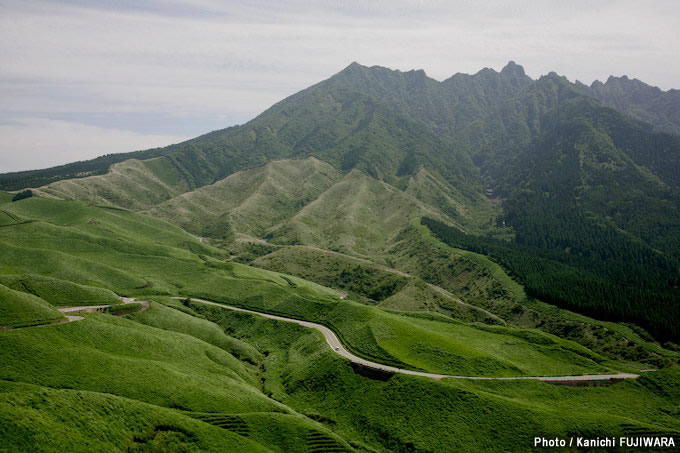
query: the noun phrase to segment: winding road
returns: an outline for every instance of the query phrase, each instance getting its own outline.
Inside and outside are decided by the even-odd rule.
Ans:
[[[403,369],[369,361],[353,354],[345,349],[335,333],[325,326],[311,322],[294,319],[236,307],[210,301],[190,297],[191,301],[256,315],[275,320],[294,323],[304,327],[315,329],[321,332],[333,351],[353,362],[368,368],[390,373],[398,373],[425,377],[440,380],[446,378],[480,380],[537,380],[547,382],[588,382],[605,381],[638,378],[639,374],[627,373],[588,375],[558,376],[535,376],[501,377],[465,376],[429,373]],[[187,299],[184,297],[175,297],[175,299]]]
[[[311,322],[260,312],[196,298],[190,298],[191,301],[235,311],[247,313],[279,321],[294,323],[307,328],[318,330],[322,334],[333,351],[341,356],[346,358],[352,362],[367,368],[388,373],[398,373],[429,378],[437,380],[445,379],[496,380],[536,380],[555,383],[584,382],[600,382],[605,381],[638,378],[639,374],[627,373],[588,375],[554,376],[527,376],[505,377],[466,376],[429,373],[399,368],[370,361],[357,356],[346,350],[334,332],[325,326]],[[16,330],[25,328],[49,326],[83,320],[84,318],[75,314],[102,312],[112,305],[94,305],[86,306],[62,307],[58,309],[65,315],[67,319],[47,324],[14,328],[7,328],[1,330]],[[128,298],[123,298],[123,304],[138,303],[143,305],[139,312],[149,309],[149,302]],[[185,299],[185,297],[172,297],[176,299]]]
[[[56,309],[66,317],[57,321],[49,323],[24,326],[8,328],[0,328],[0,331],[7,331],[38,327],[44,327],[58,325],[78,321],[85,319],[83,316],[79,316],[75,314],[102,312],[113,305],[109,304],[105,305],[77,306],[67,307],[60,307]],[[128,298],[122,297],[123,301],[120,305],[135,303],[141,304],[142,306],[138,312],[146,311],[149,307],[149,302],[145,301],[137,301],[133,298]]]

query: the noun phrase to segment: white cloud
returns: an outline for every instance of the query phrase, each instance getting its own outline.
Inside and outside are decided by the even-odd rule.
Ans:
[[[122,130],[90,126],[71,122],[40,119],[21,119],[15,124],[0,125],[0,173],[50,167],[76,161],[89,159],[107,154],[133,151],[154,148],[184,141],[187,137],[148,135]]]
[[[574,1],[430,1],[382,0],[376,2],[279,0],[230,1],[218,0],[149,0],[145,1],[63,0],[3,0],[0,5],[0,118],[33,117],[56,117],[60,114],[123,112],[226,116],[244,122],[279,100],[328,77],[353,61],[405,70],[421,68],[440,81],[457,72],[474,73],[484,67],[501,68],[510,58],[523,65],[532,78],[553,71],[584,82],[625,74],[665,88],[679,88],[680,62],[677,56],[680,29],[675,23],[680,14],[680,2],[669,0],[642,2],[632,0]]]

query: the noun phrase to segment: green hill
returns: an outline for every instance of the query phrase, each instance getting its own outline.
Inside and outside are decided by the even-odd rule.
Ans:
[[[151,301],[147,310],[90,315],[72,323],[0,331],[0,439],[9,450],[304,451],[529,450],[533,436],[615,436],[648,433],[678,434],[680,284],[680,136],[655,131],[673,131],[674,92],[662,93],[623,79],[588,88],[552,73],[533,81],[512,61],[499,73],[489,69],[436,82],[421,71],[402,72],[353,64],[329,79],[281,101],[246,124],[211,133],[167,148],[110,156],[49,169],[0,175],[0,189],[32,188],[33,196],[13,202],[14,194],[0,191],[0,326],[24,327],[64,320],[54,306],[118,303],[123,295]],[[559,387],[532,381],[482,381],[377,375],[334,354],[319,333],[300,326],[196,303],[194,297],[326,325],[353,354],[381,363],[428,372],[483,377],[589,374],[658,369],[635,380],[596,388]]]
[[[84,320],[53,326],[0,332],[0,417],[5,428],[0,434],[4,444],[19,449],[166,449],[307,451],[317,449],[389,451],[409,443],[420,448],[440,449],[447,445],[503,444],[507,450],[524,450],[525,437],[508,437],[522,419],[557,435],[604,430],[613,434],[642,429],[676,432],[678,418],[667,415],[673,402],[662,395],[676,380],[672,366],[655,381],[620,384],[588,394],[586,389],[557,390],[545,383],[510,384],[505,388],[462,382],[441,382],[410,376],[395,376],[385,381],[369,377],[333,353],[317,331],[192,302],[166,298],[178,295],[206,298],[330,325],[354,353],[386,363],[436,372],[500,376],[581,374],[648,367],[644,350],[637,360],[619,361],[554,335],[510,327],[458,321],[447,315],[416,311],[395,311],[338,298],[338,291],[292,276],[225,261],[229,254],[164,221],[125,210],[35,197],[3,205],[9,213],[32,221],[0,228],[3,250],[0,280],[9,284],[20,284],[58,303],[73,293],[92,298],[91,285],[106,286],[117,293],[154,299],[148,310],[121,318],[106,314],[86,315]],[[24,323],[38,320],[13,307],[40,306],[41,323],[55,310],[35,296],[9,289],[5,291],[22,304],[3,304],[3,319]],[[400,272],[359,258],[319,251],[333,256],[325,268],[341,265],[351,272],[376,272],[374,283]],[[498,418],[476,415],[478,421],[465,437],[430,437],[428,426],[433,424],[448,432],[466,427],[473,414],[499,413]],[[677,361],[677,353],[640,341],[655,354]],[[559,416],[545,404],[557,398],[561,403]],[[598,416],[585,416],[577,404],[588,404]],[[291,253],[309,248],[281,247],[275,254]],[[645,410],[631,410],[627,404],[645,400]],[[413,276],[391,298],[418,282]],[[490,437],[484,437],[490,423],[498,428]],[[355,171],[358,181],[371,179]],[[371,187],[392,194],[381,184]],[[422,294],[435,291],[426,284]]]
[[[304,206],[314,200],[337,181],[341,174],[330,165],[313,158],[298,161],[273,161],[261,167],[236,173],[212,185],[178,196],[147,211],[150,214],[176,224],[193,233],[218,239],[229,239],[236,232],[252,235],[262,235],[269,228],[294,215]]]
[[[410,220],[425,215],[432,215],[440,218],[444,218],[436,209],[426,205],[410,195],[391,186],[368,176],[358,170],[353,170],[341,181],[334,185],[280,226],[271,229],[267,236],[275,243],[304,244],[367,256],[374,256],[383,251],[386,241],[400,229],[407,225]]]
[[[140,159],[117,163],[109,173],[56,182],[35,191],[39,194],[115,204],[156,215],[202,237],[210,238],[245,261],[273,250],[269,245],[310,245],[372,259],[387,265],[386,252],[412,221],[426,215],[469,233],[509,240],[519,247],[534,246],[549,254],[553,250],[587,257],[597,255],[598,280],[580,279],[584,295],[599,287],[622,285],[651,312],[640,318],[619,290],[605,291],[612,301],[576,301],[544,291],[532,294],[605,319],[639,321],[660,339],[677,339],[675,307],[679,302],[680,218],[680,190],[677,179],[680,137],[653,131],[653,127],[626,116],[635,99],[653,110],[647,99],[660,94],[639,84],[611,80],[621,98],[613,104],[622,114],[593,98],[593,91],[552,73],[532,81],[520,66],[511,62],[499,73],[487,68],[473,75],[457,74],[441,83],[427,77],[422,71],[403,72],[353,64],[331,78],[283,100],[244,125],[206,134],[188,142],[136,155]],[[0,177],[0,181],[67,176],[89,162],[52,171]],[[269,244],[245,245],[242,235],[268,240]],[[619,269],[622,260],[635,264],[629,271]],[[3,224],[16,222],[3,214]]]
[[[68,200],[85,200],[97,203],[112,204],[126,208],[138,210],[150,207],[175,196],[187,190],[188,186],[182,174],[178,172],[166,158],[160,157],[149,160],[139,161],[133,159],[114,164],[106,174],[99,176],[91,176],[86,178],[57,181],[35,191],[37,193]]]
[[[11,289],[0,283],[0,327],[5,328],[11,328],[47,324],[65,319],[63,315],[49,304],[42,299],[33,295]]]
[[[0,274],[0,283],[12,289],[37,296],[52,305],[59,306],[91,305],[100,304],[115,304],[120,302],[120,298],[116,294],[109,290],[90,286],[81,285],[58,279],[36,275],[26,274]]]

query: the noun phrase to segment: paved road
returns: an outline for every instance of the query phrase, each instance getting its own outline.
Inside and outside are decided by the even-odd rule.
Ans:
[[[323,325],[260,312],[195,298],[191,298],[192,301],[237,311],[258,315],[263,317],[280,321],[295,323],[302,326],[320,331],[333,351],[355,363],[371,368],[392,373],[398,373],[419,376],[440,380],[444,378],[481,380],[538,380],[548,382],[553,381],[579,381],[583,382],[604,381],[615,379],[630,379],[640,377],[636,374],[628,373],[589,375],[563,376],[532,376],[510,377],[488,377],[451,375],[422,372],[398,368],[369,361],[353,354],[345,349],[334,332]],[[186,299],[183,297],[177,297],[174,299]]]
[[[93,305],[91,306],[84,306],[62,307],[57,308],[57,310],[64,314],[66,319],[59,320],[51,323],[11,328],[1,328],[0,330],[8,331],[36,327],[41,327],[52,326],[85,319],[84,317],[75,315],[76,314],[100,312],[103,312],[112,305]],[[133,303],[140,303],[142,306],[138,312],[146,311],[149,307],[149,302],[143,301],[137,301],[133,298],[122,298],[123,301],[121,305]]]
[[[86,313],[103,312],[107,309],[113,305],[93,305],[91,306],[84,306],[62,307],[58,308],[58,310],[65,314],[70,313]],[[149,308],[149,302],[145,301],[137,301],[136,299],[123,297],[122,300],[123,300],[122,304],[117,305],[122,305],[134,303],[138,303],[142,305],[138,312],[143,312]]]

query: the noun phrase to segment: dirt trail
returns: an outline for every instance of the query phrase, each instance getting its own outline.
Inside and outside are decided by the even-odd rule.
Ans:
[[[191,298],[192,301],[236,311],[258,315],[263,317],[280,321],[295,323],[302,326],[320,331],[333,351],[355,363],[370,368],[391,373],[398,373],[425,377],[440,380],[446,378],[480,380],[538,380],[546,382],[564,382],[571,381],[588,382],[603,381],[638,378],[639,374],[627,373],[588,375],[556,376],[531,376],[509,377],[492,377],[470,376],[450,375],[422,372],[398,368],[366,360],[351,353],[345,349],[334,332],[328,328],[319,324],[260,312],[231,306],[206,300]],[[184,299],[177,296],[175,299]]]

